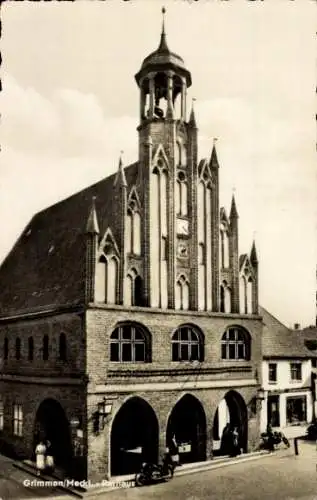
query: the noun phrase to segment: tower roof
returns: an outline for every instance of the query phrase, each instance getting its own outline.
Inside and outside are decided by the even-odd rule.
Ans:
[[[232,199],[230,214],[230,219],[234,218],[238,218],[238,214],[236,206],[235,198],[233,194]]]
[[[210,167],[213,168],[219,168],[219,165],[217,155],[215,144],[214,142],[213,146],[210,161]]]
[[[250,259],[251,263],[256,264],[258,263],[258,260],[256,248],[255,242],[253,239],[253,242],[250,255]]]
[[[165,9],[162,9],[163,16],[162,31],[160,41],[158,48],[144,59],[140,71],[134,76],[138,84],[143,77],[148,73],[152,71],[161,71],[169,69],[173,70],[177,73],[185,77],[187,82],[188,88],[191,84],[191,73],[186,69],[184,61],[178,54],[171,52],[167,44],[164,19]]]

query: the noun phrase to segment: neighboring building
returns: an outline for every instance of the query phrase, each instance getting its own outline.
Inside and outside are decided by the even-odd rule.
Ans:
[[[1,347],[0,382],[0,433],[21,455],[30,456],[40,435],[48,436],[58,465],[67,469],[71,463],[77,472],[93,480],[136,471],[142,460],[157,460],[175,435],[184,462],[205,460],[218,451],[222,430],[228,421],[239,427],[241,447],[246,451],[258,446],[260,417],[257,393],[260,386],[262,321],[258,313],[258,262],[254,243],[249,257],[238,255],[238,212],[233,198],[229,217],[219,205],[219,166],[215,145],[209,159],[198,161],[196,120],[193,108],[188,121],[186,94],[192,78],[182,58],[168,50],[164,28],[158,49],[146,58],[135,78],[140,91],[139,160],[124,168],[120,159],[117,173],[35,215],[0,268],[0,343]]]
[[[310,351],[311,355],[312,371],[311,380],[311,384],[314,403],[314,418],[317,418],[317,327],[311,326],[301,330],[301,334],[303,338],[306,348]]]
[[[263,342],[262,351],[263,355],[262,372],[262,382],[265,393],[265,399],[262,404],[261,425],[261,431],[265,431],[268,423],[275,427],[283,428],[288,426],[311,422],[314,415],[314,406],[315,392],[312,388],[312,363],[316,363],[317,353],[309,350],[305,344],[305,339],[301,331],[288,329],[265,309],[260,306],[260,312],[263,317]]]

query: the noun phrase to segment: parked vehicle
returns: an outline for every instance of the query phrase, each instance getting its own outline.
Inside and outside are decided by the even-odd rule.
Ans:
[[[312,423],[311,423],[308,427],[306,431],[307,435],[307,438],[313,440],[317,440],[317,421]]]
[[[162,464],[144,463],[142,464],[140,472],[137,473],[135,477],[135,486],[141,486],[151,484],[164,481],[168,481],[173,478],[175,466],[171,459],[170,453],[166,453],[164,457]]]
[[[266,449],[270,451],[274,451],[276,445],[278,445],[283,442],[288,449],[290,447],[290,443],[289,441],[283,433],[279,431],[268,431],[266,432],[261,434],[262,441],[261,446],[261,448]]]

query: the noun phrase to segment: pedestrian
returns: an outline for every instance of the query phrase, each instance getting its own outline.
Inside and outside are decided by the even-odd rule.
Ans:
[[[234,427],[232,431],[232,451],[231,456],[234,457],[240,454],[241,450],[240,451],[239,440],[239,435],[238,428],[236,427]]]
[[[171,456],[171,459],[175,466],[181,465],[180,464],[180,460],[178,447],[176,439],[175,434],[173,434],[171,441],[168,447],[169,448],[169,452]]]
[[[39,476],[45,469],[45,462],[46,448],[45,444],[43,440],[41,440],[38,444],[35,449],[36,461],[37,475]]]
[[[46,468],[48,472],[52,473],[54,470],[54,457],[52,451],[52,446],[50,441],[48,439],[46,442]]]
[[[230,423],[227,423],[223,430],[221,440],[220,451],[221,455],[226,455],[230,454],[231,442],[231,432]]]

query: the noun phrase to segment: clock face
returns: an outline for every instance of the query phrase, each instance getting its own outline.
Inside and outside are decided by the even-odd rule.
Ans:
[[[179,257],[188,257],[188,245],[184,242],[180,242],[178,245],[177,249],[177,253]]]
[[[177,219],[177,227],[176,225],[177,230],[177,234],[184,235],[189,235],[189,222],[186,220],[181,219]]]

